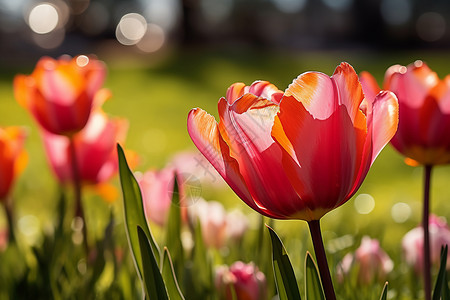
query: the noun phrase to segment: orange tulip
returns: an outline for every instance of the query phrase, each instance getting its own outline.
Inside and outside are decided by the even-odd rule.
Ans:
[[[450,75],[441,80],[426,64],[421,61],[417,61],[407,66],[394,65],[388,69],[385,76],[384,87],[395,93],[398,97],[400,114],[398,130],[391,142],[395,149],[407,157],[423,165],[437,165],[450,163]]]
[[[200,109],[193,109],[188,115],[188,131],[194,143],[241,199],[253,209],[266,216],[279,219],[302,219],[307,221],[318,220],[329,211],[343,204],[358,190],[375,158],[396,132],[398,120],[398,104],[395,95],[389,92],[381,92],[374,98],[365,99],[357,75],[350,65],[342,62],[331,77],[319,72],[308,72],[299,76],[284,93],[268,82],[255,82],[249,87],[237,82],[228,89],[226,98],[221,98],[218,105],[220,122],[216,122],[212,116]]]
[[[31,75],[17,75],[14,80],[14,91],[17,101],[30,112],[42,128],[51,133],[56,134],[70,136],[84,128],[88,120],[94,105],[94,95],[100,88],[104,80],[106,73],[105,65],[101,61],[83,55],[72,58],[64,56],[57,60],[48,57],[44,57],[40,59]]]
[[[77,168],[79,172],[80,180],[86,183],[93,184],[103,183],[112,177],[118,170],[116,147],[117,142],[124,142],[128,126],[128,122],[120,118],[111,119],[98,107],[92,114],[85,128],[81,131],[73,136],[73,141],[76,151],[76,156]],[[43,130],[44,145],[51,167],[61,183],[73,182],[73,173],[71,167],[70,140],[67,136],[56,135]],[[105,98],[110,96],[109,92],[102,90],[97,93],[96,101],[103,102]]]
[[[5,128],[0,128],[0,201],[6,201],[15,178],[24,168],[27,162],[27,155],[23,148],[26,136],[26,133],[24,129],[19,127],[7,127]]]

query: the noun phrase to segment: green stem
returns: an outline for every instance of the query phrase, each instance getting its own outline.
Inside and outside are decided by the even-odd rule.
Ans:
[[[81,219],[82,223],[82,227],[81,227],[83,238],[83,244],[86,251],[86,255],[88,255],[87,231],[84,213],[82,199],[82,191],[81,180],[78,165],[76,152],[76,148],[73,137],[71,137],[69,146],[70,152],[71,165],[72,173],[72,178],[74,190],[75,206],[75,217]]]
[[[8,231],[8,244],[10,244],[15,241],[14,226],[14,220],[13,213],[12,202],[10,198],[5,198],[7,199],[2,199],[5,201],[2,201],[4,207],[5,213],[7,219]]]
[[[322,237],[321,233],[320,224],[320,220],[313,220],[308,222],[309,227],[314,248],[317,262],[324,292],[327,300],[336,300],[336,297],[328,265]]]
[[[424,256],[424,268],[423,272],[424,276],[424,282],[425,300],[431,300],[431,268],[430,251],[431,253],[430,245],[429,226],[430,188],[432,165],[426,165],[424,171],[424,190],[423,213],[423,219],[422,223],[424,236],[423,250]]]

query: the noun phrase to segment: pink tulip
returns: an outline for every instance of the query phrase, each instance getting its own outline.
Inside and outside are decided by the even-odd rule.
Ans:
[[[91,116],[85,128],[81,131],[73,136],[76,152],[76,160],[78,167],[80,179],[85,183],[92,184],[102,183],[110,179],[113,175],[117,173],[118,167],[116,148],[116,144],[125,140],[128,123],[125,119],[116,118],[112,119],[105,114],[99,107]],[[71,168],[70,141],[68,137],[54,134],[43,130],[44,145],[51,166],[53,170],[60,182],[65,183],[72,182],[73,176]],[[107,97],[110,95],[105,91],[100,91],[99,97]]]
[[[41,127],[45,130],[55,134],[70,136],[84,128],[95,105],[94,100],[95,95],[100,88],[104,80],[106,73],[106,68],[102,61],[82,55],[74,58],[67,56],[63,56],[57,60],[48,57],[44,57],[40,59],[31,75],[17,75],[14,80],[14,91],[17,101],[31,113]]]
[[[422,226],[418,226],[407,233],[402,240],[402,246],[406,261],[409,265],[413,266],[418,275],[423,273],[423,230]],[[450,229],[444,220],[434,215],[430,215],[429,221],[430,243],[431,263],[438,267],[440,263],[440,256],[441,246],[450,245]],[[447,270],[450,270],[450,251],[447,258]]]
[[[227,228],[227,217],[225,209],[221,203],[216,201],[207,201],[201,198],[199,198],[194,204],[188,207],[189,211],[188,212],[191,223],[195,226],[198,219],[202,230],[202,234],[204,242],[208,247],[214,247],[218,249],[224,246],[226,240]]]
[[[240,261],[238,261],[229,266],[221,266],[216,269],[215,281],[215,285],[219,295],[219,299],[224,300],[233,300],[231,287],[233,287],[236,294],[236,299],[245,300],[262,300],[267,299],[267,288],[265,275],[252,263],[246,264]]]
[[[379,241],[366,236],[362,238],[360,247],[356,250],[354,254],[350,253],[347,254],[339,265],[337,270],[339,281],[343,281],[344,274],[349,274],[353,267],[358,270],[358,282],[362,284],[372,284],[376,280],[380,282],[384,282],[387,276],[393,269],[393,262],[386,253],[380,246]]]
[[[185,152],[180,152],[173,156],[169,165],[176,169],[178,174],[183,177],[184,180],[192,180],[197,181],[201,184],[207,184],[211,185],[215,187],[222,187],[225,183],[222,178],[217,172],[214,168],[205,158],[200,152],[196,151],[183,151]]]
[[[142,193],[145,214],[148,221],[151,221],[161,226],[166,224],[171,204],[173,192],[174,184],[175,172],[173,168],[168,167],[158,171],[154,170],[148,171],[143,174],[136,176]]]

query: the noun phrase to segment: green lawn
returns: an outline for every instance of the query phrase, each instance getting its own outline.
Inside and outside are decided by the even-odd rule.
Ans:
[[[265,52],[227,50],[204,50],[183,52],[169,55],[160,61],[153,59],[111,57],[107,54],[97,53],[98,57],[107,63],[109,71],[105,86],[113,92],[113,98],[103,106],[108,114],[127,118],[130,124],[126,146],[140,154],[141,162],[137,169],[143,171],[148,168],[163,167],[173,153],[187,149],[194,149],[186,130],[186,117],[192,107],[201,107],[217,117],[217,102],[233,82],[242,82],[249,84],[258,79],[268,80],[283,90],[300,74],[308,70],[320,71],[330,75],[341,61],[348,61],[358,73],[364,70],[371,72],[381,83],[385,70],[394,63],[408,64],[417,59],[422,59],[443,78],[450,70],[450,63],[446,52],[400,52],[386,53],[359,51],[319,52]],[[396,262],[396,274],[400,273],[401,257],[400,239],[409,230],[418,224],[421,217],[422,169],[405,166],[403,158],[388,145],[378,158],[357,195],[363,193],[370,194],[375,200],[375,207],[369,214],[363,215],[356,212],[353,198],[347,204],[322,218],[325,243],[329,248],[331,265],[344,256],[346,252],[359,246],[360,239],[364,234],[380,239],[382,245]],[[29,128],[27,147],[30,157],[27,169],[18,180],[14,193],[18,217],[32,215],[37,217],[34,221],[43,228],[53,223],[55,215],[55,199],[58,193],[58,188],[48,168],[37,128],[26,111],[14,101],[12,89],[12,79],[16,70],[7,70],[0,78],[0,126],[23,125]],[[294,265],[303,268],[305,249],[313,250],[309,244],[306,222],[275,222],[277,230],[286,243]],[[450,197],[447,189],[450,176],[449,167],[440,167],[433,173],[431,210],[439,215],[449,216],[448,202]],[[204,198],[224,201],[227,207],[240,206],[247,214],[256,215],[229,190],[213,191],[207,189]],[[91,195],[89,205],[88,222],[95,220],[99,233],[105,222],[105,204]],[[398,202],[408,203],[412,210],[411,216],[403,223],[396,223],[391,216],[391,207]],[[404,283],[394,278],[393,285],[399,287]],[[343,243],[341,236],[352,235],[351,239]],[[19,72],[31,73],[33,66]],[[122,208],[119,200],[116,204],[117,211]],[[300,277],[303,269],[295,269]]]

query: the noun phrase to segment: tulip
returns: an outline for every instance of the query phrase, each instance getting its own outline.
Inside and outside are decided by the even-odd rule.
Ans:
[[[237,299],[248,300],[262,300],[267,299],[267,287],[265,275],[252,263],[245,264],[244,262],[238,261],[229,266],[220,266],[216,269],[215,276],[215,285],[219,295],[219,299],[224,300],[229,300],[233,299],[232,289],[233,287]]]
[[[356,267],[358,271],[358,283],[367,285],[372,284],[375,280],[383,282],[385,281],[387,276],[393,269],[393,262],[383,249],[381,248],[378,240],[370,238],[366,236],[362,238],[360,247],[356,250],[354,254],[350,253],[346,255],[338,266],[338,273],[342,278],[344,274],[349,274],[353,266]]]
[[[0,128],[0,200],[5,210],[9,231],[4,233],[5,240],[14,240],[13,229],[13,208],[9,196],[15,179],[24,169],[28,159],[27,155],[23,148],[26,136],[26,131],[20,127],[8,127],[4,128]]]
[[[97,184],[105,182],[117,173],[118,167],[116,148],[116,144],[125,140],[128,124],[126,120],[117,118],[113,119],[109,118],[103,111],[97,109],[92,115],[85,129],[84,129],[74,136],[74,143],[76,151],[76,160],[81,181],[88,184]],[[68,183],[74,180],[71,169],[70,141],[68,137],[53,134],[49,132],[42,131],[45,149],[51,166],[54,172],[61,183]]]
[[[147,220],[151,221],[160,226],[164,226],[166,224],[172,200],[173,190],[174,186],[175,172],[173,168],[168,167],[159,171],[153,170],[148,171],[143,174],[137,174],[136,178],[142,192],[144,210]]]
[[[424,260],[425,300],[431,299],[430,249],[429,247],[430,241],[428,224],[430,193],[431,174],[433,166],[450,163],[450,119],[450,75],[442,80],[422,61],[417,61],[407,66],[394,65],[385,72],[384,87],[397,94],[399,105],[399,121],[398,130],[391,142],[395,149],[406,157],[405,161],[412,165],[424,165],[424,193],[422,226],[424,231]]]
[[[402,247],[406,261],[409,265],[414,267],[414,269],[418,275],[424,274],[424,251],[423,244],[424,242],[423,227],[419,226],[408,232],[402,239]],[[431,263],[438,267],[440,263],[441,246],[450,245],[450,229],[444,220],[432,214],[431,213],[429,220],[430,243],[431,257]],[[447,270],[450,270],[450,251],[447,258]]]
[[[198,218],[201,227],[203,240],[206,246],[218,249],[224,246],[227,235],[227,214],[222,204],[216,201],[207,201],[200,197],[195,203],[188,208],[189,217],[191,224],[195,226]]]
[[[6,128],[0,128],[0,202],[6,201],[9,195],[11,188],[16,177],[24,168],[27,162],[27,155],[23,148],[26,136],[26,132],[23,128],[17,127],[8,127]]]
[[[323,215],[346,202],[358,189],[376,157],[396,132],[398,117],[398,106],[396,96],[389,92],[381,92],[373,99],[365,98],[355,70],[348,63],[341,63],[331,77],[319,72],[308,72],[299,76],[284,93],[268,82],[258,81],[249,86],[237,82],[228,89],[226,97],[219,100],[218,106],[220,122],[216,122],[213,117],[199,108],[191,110],[188,117],[188,131],[194,143],[241,199],[254,210],[268,217],[279,219],[300,219],[308,221],[314,242],[320,249],[316,249],[320,270],[327,273],[324,285],[330,299],[335,299],[321,238],[319,220]]]
[[[29,111],[43,129],[54,134],[70,136],[84,128],[87,123],[92,110],[94,106],[94,97],[96,93],[100,88],[104,80],[106,73],[105,65],[100,61],[94,58],[81,55],[73,58],[67,56],[63,56],[57,60],[48,57],[44,57],[40,59],[31,75],[17,75],[14,80],[14,89],[15,97],[19,103]]]

